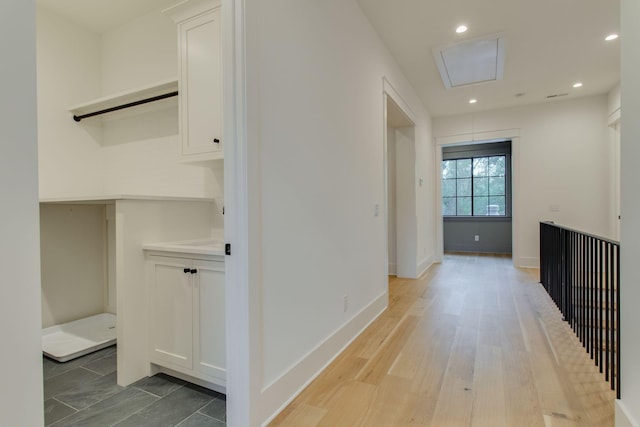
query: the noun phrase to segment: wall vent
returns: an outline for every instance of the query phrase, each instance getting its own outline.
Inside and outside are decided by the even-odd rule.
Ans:
[[[570,94],[566,93],[559,93],[561,94],[557,94],[547,95],[546,98],[549,99],[559,97],[567,96]]]

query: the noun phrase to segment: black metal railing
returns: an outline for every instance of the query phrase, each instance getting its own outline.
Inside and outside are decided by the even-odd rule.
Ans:
[[[557,225],[551,222],[540,222],[540,281],[569,323],[600,371],[620,398],[620,255],[620,246],[618,242]]]

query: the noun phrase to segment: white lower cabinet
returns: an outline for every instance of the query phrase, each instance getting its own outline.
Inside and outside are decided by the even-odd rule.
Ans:
[[[224,382],[226,378],[225,315],[224,305],[225,301],[225,288],[224,263],[218,262],[194,261],[194,266],[198,272],[195,277],[197,283],[195,291],[196,295],[194,302],[194,358],[195,370],[216,380]]]
[[[225,306],[225,290],[224,261],[220,260],[212,260],[148,255],[148,288],[150,305],[149,324],[150,362],[216,385],[226,387]]]

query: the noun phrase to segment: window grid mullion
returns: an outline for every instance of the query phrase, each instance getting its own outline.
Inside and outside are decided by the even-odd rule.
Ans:
[[[471,160],[471,177],[470,175],[471,181],[471,216],[475,216],[474,213],[474,162],[475,158],[471,157],[470,162]]]
[[[471,187],[470,189],[471,195],[470,194],[471,201],[471,212],[470,216],[485,216],[483,215],[475,215],[475,183],[474,166],[475,160],[487,158],[487,168],[484,175],[479,178],[487,179],[487,202],[488,204],[491,197],[506,197],[506,190],[501,194],[495,194],[491,193],[490,178],[502,178],[506,182],[506,175],[500,176],[490,175],[488,160],[491,157],[501,157],[506,159],[506,156],[502,155],[503,156],[490,156],[472,157],[465,159],[456,159],[455,170],[455,178],[447,178],[455,181],[455,194],[453,198],[455,205],[455,216],[460,216],[458,208],[458,202],[461,197],[467,197],[465,196],[461,196],[458,191],[458,183],[462,178],[458,174],[458,166],[457,161],[470,159],[471,163],[470,183]]]

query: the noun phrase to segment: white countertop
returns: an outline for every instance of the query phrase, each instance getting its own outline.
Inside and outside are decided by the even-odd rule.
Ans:
[[[206,255],[217,255],[224,256],[225,252],[225,246],[224,241],[209,239],[202,239],[198,240],[194,240],[171,242],[150,243],[142,245],[144,250],[153,251]]]

